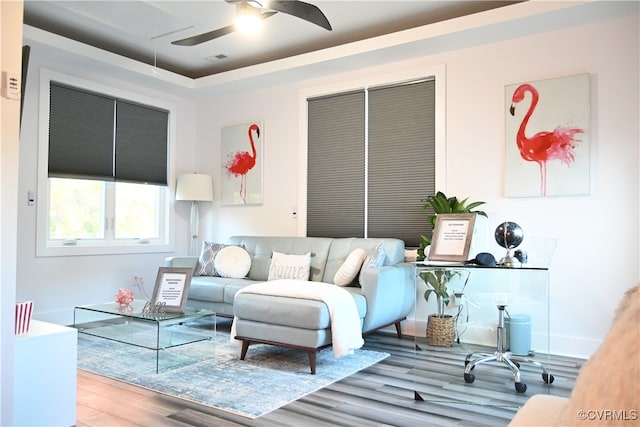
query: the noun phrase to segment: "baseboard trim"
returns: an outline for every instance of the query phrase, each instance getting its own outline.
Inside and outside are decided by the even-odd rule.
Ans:
[[[559,336],[552,333],[549,337],[549,345],[545,335],[532,333],[532,348],[537,351],[546,353],[547,352],[555,355],[587,359],[595,352],[601,343],[599,340],[570,336]],[[488,327],[480,325],[469,325],[467,329],[462,336],[464,342],[471,344],[490,346],[496,346],[496,333],[495,328]],[[402,331],[403,335],[424,338],[426,337],[426,321],[416,320],[413,317],[402,322]]]

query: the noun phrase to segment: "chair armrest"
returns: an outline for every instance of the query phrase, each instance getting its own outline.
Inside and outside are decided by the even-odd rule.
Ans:
[[[169,257],[165,258],[164,267],[186,268],[191,268],[195,269],[199,258],[194,256],[178,256],[174,257]]]
[[[367,332],[390,324],[405,317],[412,312],[415,306],[415,265],[411,263],[399,263],[394,265],[363,269],[361,283],[362,293],[367,301],[367,312],[362,331]]]

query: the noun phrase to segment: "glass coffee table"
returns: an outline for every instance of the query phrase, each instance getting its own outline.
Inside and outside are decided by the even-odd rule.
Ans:
[[[216,312],[209,310],[186,307],[184,313],[170,313],[154,314],[142,313],[147,301],[141,300],[135,300],[127,306],[122,306],[114,302],[92,305],[76,306],[74,310],[74,327],[81,333],[144,348],[155,351],[156,374],[160,371],[160,359],[165,350],[214,338],[216,330]]]

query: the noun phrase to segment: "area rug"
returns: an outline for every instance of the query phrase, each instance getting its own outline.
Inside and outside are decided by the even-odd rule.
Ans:
[[[311,376],[306,352],[264,345],[251,345],[245,361],[239,360],[240,346],[230,342],[228,332],[218,331],[208,340],[160,351],[160,363],[162,370],[156,375],[156,352],[154,351],[80,333],[78,337],[78,368],[162,393],[250,418],[256,418],[261,416],[385,359],[390,354],[360,349],[351,355],[335,359],[331,348],[323,349],[317,356],[317,374]],[[190,332],[188,327],[177,326],[174,328],[185,328],[185,332]]]

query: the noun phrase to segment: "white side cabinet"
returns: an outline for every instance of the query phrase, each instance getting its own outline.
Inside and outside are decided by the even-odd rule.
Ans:
[[[77,329],[54,324],[32,320],[29,333],[16,337],[15,354],[14,426],[71,426],[76,424],[77,364]]]

